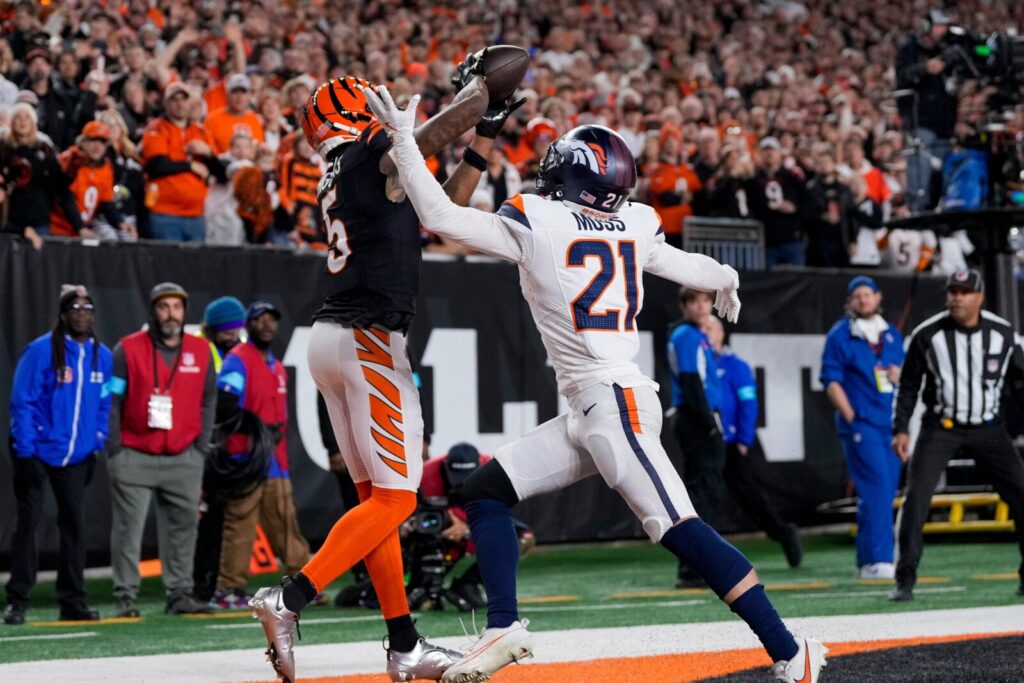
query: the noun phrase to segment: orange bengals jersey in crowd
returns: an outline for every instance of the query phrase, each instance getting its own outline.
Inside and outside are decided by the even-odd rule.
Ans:
[[[685,218],[693,214],[692,208],[689,202],[668,206],[664,205],[660,199],[660,195],[667,192],[675,192],[681,195],[688,192],[692,194],[702,189],[702,183],[694,170],[686,164],[677,165],[659,162],[651,172],[649,186],[652,205],[660,216],[664,230],[666,234],[681,234]]]
[[[158,178],[146,177],[146,206],[151,212],[186,217],[197,217],[203,214],[207,188],[206,182],[197,175],[189,171]],[[180,128],[169,120],[161,117],[153,120],[146,129],[141,142],[141,159],[143,167],[155,157],[164,156],[175,162],[190,161],[184,147],[193,140],[209,141],[203,128],[196,124]]]
[[[249,111],[241,115],[234,115],[225,107],[212,112],[207,116],[204,124],[209,136],[212,149],[216,155],[224,154],[229,150],[232,137],[239,132],[248,131],[251,137],[258,142],[264,142],[264,131],[261,120],[255,112]]]
[[[101,165],[94,165],[85,162],[79,167],[70,187],[83,222],[89,228],[100,203],[113,201],[114,175],[113,164],[105,157]],[[55,235],[70,236],[76,235],[75,230],[64,214],[63,207],[55,204],[50,213],[51,233]],[[73,150],[69,150],[62,155],[62,163]]]

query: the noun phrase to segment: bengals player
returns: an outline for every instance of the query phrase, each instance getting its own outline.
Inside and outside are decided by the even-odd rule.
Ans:
[[[436,679],[462,654],[432,645],[420,636],[411,620],[405,592],[398,527],[414,511],[422,467],[423,421],[404,336],[415,313],[421,258],[419,220],[399,180],[387,133],[369,111],[363,91],[370,83],[349,75],[318,86],[299,117],[306,139],[328,165],[317,192],[328,236],[327,270],[332,290],[316,315],[308,350],[310,371],[327,403],[333,430],[362,501],[336,523],[322,548],[298,574],[284,579],[281,587],[261,589],[250,602],[268,637],[270,661],[284,681],[294,681],[293,635],[300,612],[328,584],[363,559],[371,576],[388,630],[387,667],[391,680]],[[476,187],[499,128],[522,101],[500,101],[489,107],[481,57],[473,56],[460,72],[457,95],[451,104],[417,129],[414,138],[424,156],[434,155],[476,125],[476,135],[444,188],[451,201],[464,206]]]

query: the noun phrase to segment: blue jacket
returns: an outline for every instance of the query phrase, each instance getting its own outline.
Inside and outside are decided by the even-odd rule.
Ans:
[[[672,380],[672,402],[678,408],[695,408],[698,412],[717,411],[721,410],[721,384],[714,352],[706,335],[697,328],[687,322],[678,326],[670,336],[668,344],[668,357]],[[697,378],[704,391],[704,397],[687,395],[687,386],[697,386]]]
[[[108,433],[108,422],[111,405],[110,391],[107,385],[112,373],[112,352],[104,345],[100,345],[95,371],[93,367],[93,340],[87,340],[83,345],[65,336],[65,353],[64,382],[59,384],[52,366],[51,333],[47,333],[30,343],[24,350],[16,368],[10,401],[11,431],[17,457],[37,457],[48,465],[60,467],[79,463],[104,447]]]
[[[844,390],[856,415],[856,420],[886,431],[892,430],[892,418],[894,389],[884,378],[885,370],[890,366],[901,366],[905,354],[902,335],[891,325],[880,337],[881,348],[879,353],[872,349],[868,342],[853,326],[852,318],[847,317],[838,321],[828,333],[822,358],[821,383],[826,389],[831,382],[837,382]],[[837,430],[840,435],[848,434],[851,429],[837,412],[836,419]]]
[[[722,381],[722,397],[721,416],[724,432],[723,439],[726,444],[737,443],[747,446],[752,446],[756,437],[756,430],[759,408],[756,379],[751,367],[729,349],[725,349],[718,357],[718,374]]]

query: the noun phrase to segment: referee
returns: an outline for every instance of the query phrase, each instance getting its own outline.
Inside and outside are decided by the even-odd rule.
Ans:
[[[922,532],[936,485],[952,456],[962,453],[974,459],[980,469],[989,475],[1016,522],[1016,535],[1024,557],[1024,464],[1014,448],[1003,423],[1000,400],[1008,372],[1012,380],[1021,378],[1024,371],[1024,356],[1009,322],[981,309],[985,298],[982,277],[975,269],[953,273],[947,281],[946,311],[926,320],[911,335],[896,398],[893,447],[899,457],[906,462],[909,457],[908,421],[913,413],[923,381],[926,412],[908,472],[906,497],[898,518],[899,555],[896,572],[897,585],[888,598],[897,601],[912,600],[917,568],[923,550]],[[1024,562],[1019,569],[1021,583],[1016,594],[1024,597]]]

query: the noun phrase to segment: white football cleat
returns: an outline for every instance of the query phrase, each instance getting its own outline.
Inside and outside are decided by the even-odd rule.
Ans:
[[[827,665],[825,658],[828,650],[819,640],[802,638],[798,641],[798,653],[789,661],[780,661],[773,664],[771,671],[777,682],[782,683],[817,683],[821,669]]]
[[[862,566],[858,569],[858,578],[862,580],[895,580],[895,567],[894,563],[883,562],[867,564]]]
[[[487,628],[462,658],[445,671],[442,680],[446,683],[481,683],[488,680],[497,671],[510,664],[532,656],[533,644],[533,635],[525,629],[529,622],[524,619],[504,628]]]

